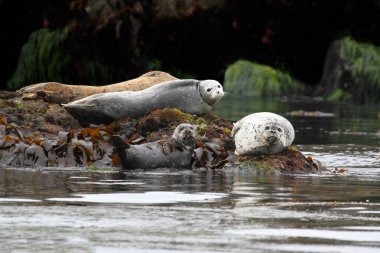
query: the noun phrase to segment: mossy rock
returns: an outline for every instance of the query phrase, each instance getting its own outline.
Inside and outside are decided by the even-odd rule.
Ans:
[[[347,102],[361,104],[380,104],[380,98],[378,95],[380,92],[380,48],[368,43],[361,43],[356,41],[350,37],[346,37],[332,43],[327,54],[324,67],[323,77],[316,90],[315,95],[324,97],[331,101]]]
[[[154,110],[145,116],[140,118],[139,119],[137,125],[137,132],[142,135],[145,136],[158,131],[162,131],[163,129],[170,130],[174,130],[176,126],[182,123],[189,123],[197,126],[198,135],[203,136],[207,135],[208,139],[217,138],[225,139],[229,138],[231,130],[233,126],[231,122],[211,114],[206,114],[202,116],[198,116],[185,113],[177,109],[166,108],[164,109],[158,109]]]
[[[30,35],[28,40],[22,48],[16,69],[12,76],[7,83],[8,89],[18,89],[28,84],[35,83],[52,81],[66,83],[76,83],[80,80],[86,79],[91,83],[95,84],[113,79],[115,75],[115,69],[120,69],[119,65],[115,64],[106,63],[100,60],[93,53],[90,57],[84,56],[79,59],[74,58],[73,48],[73,44],[70,39],[70,33],[68,27],[54,30],[44,28],[35,31]]]
[[[13,89],[19,88],[29,83],[34,83],[43,80],[57,80],[57,77],[61,78],[61,81],[66,81],[64,77],[67,73],[65,70],[65,66],[67,66],[71,60],[69,55],[65,53],[62,46],[67,39],[68,34],[67,30],[58,30],[40,29],[31,34],[27,43],[22,48],[16,70],[7,84],[8,88]]]
[[[202,117],[198,117],[198,116],[185,113],[178,109],[164,108],[166,109],[158,109],[154,110],[145,116],[140,118],[138,122],[138,132],[143,134],[147,132],[153,132],[163,128],[175,128],[178,124],[185,123],[189,123],[195,125],[199,127],[204,127],[207,125],[207,121]]]
[[[224,79],[224,86],[226,91],[232,93],[250,96],[258,96],[277,97],[295,94],[302,90],[302,85],[288,74],[282,71],[274,69],[272,67],[244,60],[238,60],[227,68]]]
[[[237,161],[234,165],[224,168],[230,170],[239,170],[249,172],[255,174],[298,174],[319,173],[327,170],[319,162],[315,161],[310,157],[306,157],[299,151],[294,147],[290,147],[283,152],[279,154],[268,155],[252,156],[244,156],[238,157]]]

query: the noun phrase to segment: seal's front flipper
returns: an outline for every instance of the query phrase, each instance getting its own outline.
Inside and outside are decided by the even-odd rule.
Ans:
[[[128,170],[127,167],[127,156],[125,150],[126,149],[127,149],[130,147],[128,143],[127,143],[118,135],[117,135],[110,136],[116,151],[120,159],[121,167],[122,167],[122,171],[124,171]]]

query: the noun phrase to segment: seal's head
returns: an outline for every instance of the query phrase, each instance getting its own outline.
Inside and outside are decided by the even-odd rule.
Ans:
[[[266,123],[268,124],[261,126],[262,135],[261,133],[262,141],[265,143],[270,146],[273,145],[280,144],[284,146],[286,145],[285,131],[284,130],[282,126],[276,123]]]
[[[223,88],[221,84],[218,81],[214,80],[203,80],[205,81],[200,81],[199,86],[200,94],[203,99],[208,104],[211,106],[213,105],[223,98],[224,94]]]
[[[191,146],[195,145],[196,127],[190,124],[184,123],[177,126],[172,136],[176,141],[181,143],[186,146]]]

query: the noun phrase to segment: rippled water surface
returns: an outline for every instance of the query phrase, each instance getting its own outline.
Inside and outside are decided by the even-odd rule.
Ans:
[[[311,252],[380,252],[380,164],[379,139],[376,134],[380,127],[377,108],[325,104],[314,102],[294,102],[256,101],[252,99],[238,100],[227,96],[226,100],[216,108],[216,113],[234,121],[254,111],[271,111],[287,116],[295,126],[297,137],[295,143],[305,154],[312,156],[331,168],[344,168],[347,172],[340,174],[266,176],[236,171],[209,171],[205,170],[189,171],[158,170],[145,172],[137,171],[119,175],[116,168],[96,171],[76,168],[15,168],[1,167],[0,175],[0,252]],[[333,112],[335,117],[292,117],[286,113],[299,110]]]

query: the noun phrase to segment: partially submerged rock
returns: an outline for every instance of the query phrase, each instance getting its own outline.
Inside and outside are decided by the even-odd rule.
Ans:
[[[7,166],[38,166],[95,167],[120,167],[120,160],[111,141],[111,136],[117,134],[130,144],[136,145],[159,140],[166,140],[171,137],[176,126],[182,123],[189,123],[198,126],[197,130],[198,138],[194,152],[193,168],[199,168],[231,170],[248,170],[255,173],[318,173],[324,170],[318,162],[304,156],[297,150],[290,148],[281,154],[261,156],[239,157],[234,155],[235,146],[231,136],[232,122],[211,114],[206,114],[198,116],[185,113],[177,109],[156,109],[138,119],[122,118],[108,125],[92,126],[85,128],[81,128],[77,121],[73,118],[60,106],[56,102],[63,98],[69,98],[64,91],[64,87],[76,89],[71,86],[51,86],[37,85],[26,90],[21,94],[35,94],[34,99],[24,99],[20,96],[16,97],[15,93],[9,94],[9,98],[3,98],[4,106],[0,108],[0,163]],[[147,85],[153,84],[158,80],[151,76],[145,76],[135,79],[134,84],[139,85],[141,80]],[[166,78],[174,78],[164,72],[161,77]],[[59,99],[48,100],[56,95]],[[124,83],[133,83],[133,79]],[[72,89],[71,94],[75,94]]]
[[[297,174],[318,173],[323,172],[328,170],[318,161],[311,158],[313,157],[306,157],[299,151],[294,147],[289,147],[287,150],[279,154],[266,155],[256,156],[242,156],[237,158],[237,161],[231,164],[229,164],[223,169],[234,170],[245,170],[257,174]]]
[[[235,148],[230,133],[233,123],[213,115],[205,115],[201,117],[184,113],[176,109],[157,109],[137,121],[132,119],[122,119],[106,126],[96,126],[89,128],[80,128],[76,130],[62,131],[55,135],[39,132],[27,127],[8,122],[7,117],[0,116],[0,160],[4,165],[19,166],[52,166],[81,167],[96,166],[107,167],[120,166],[120,160],[114,149],[110,137],[115,134],[119,135],[130,144],[137,145],[143,143],[169,139],[177,125],[183,123],[190,123],[198,126],[197,132],[199,136],[194,153],[194,159],[193,168],[199,168],[233,170],[233,169],[248,170],[254,173],[304,173],[319,173],[324,169],[311,158],[307,158],[294,148],[289,148],[281,154],[274,155],[238,157],[233,154]]]

